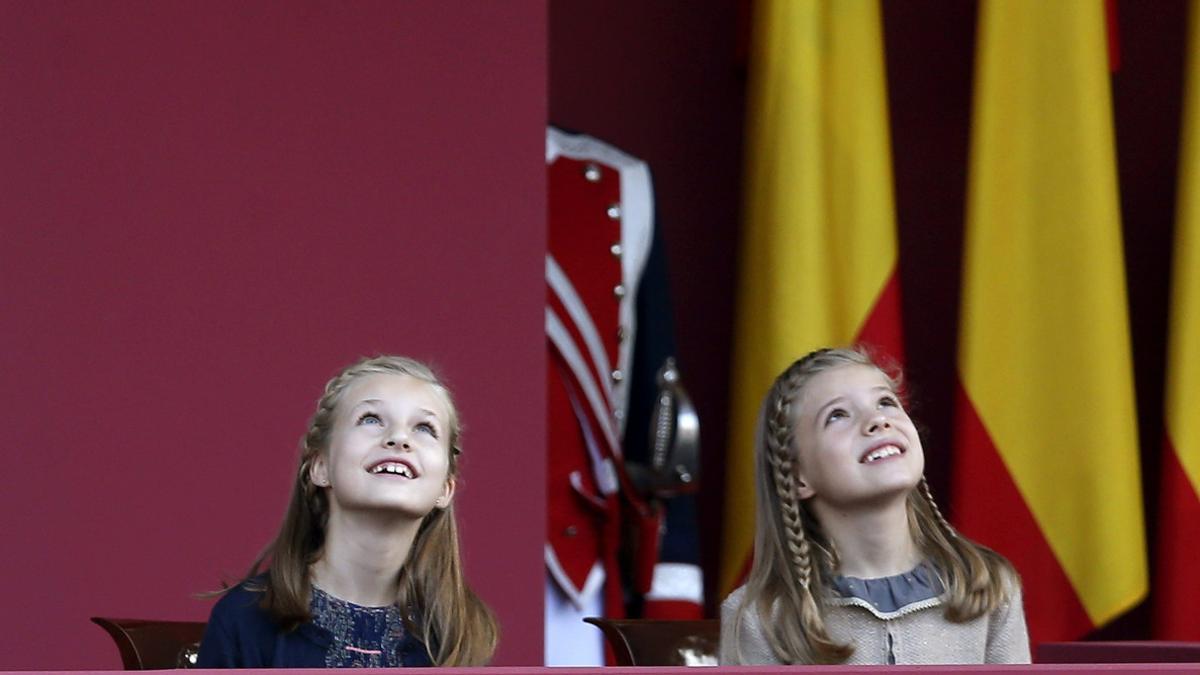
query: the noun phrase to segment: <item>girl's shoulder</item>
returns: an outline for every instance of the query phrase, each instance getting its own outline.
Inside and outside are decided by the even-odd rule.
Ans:
[[[988,571],[995,583],[995,590],[996,603],[994,609],[1002,608],[1014,603],[1020,605],[1022,601],[1022,580],[1014,565],[1006,557],[995,551],[985,548],[988,562]]]
[[[748,583],[735,589],[722,601],[720,609],[720,616],[723,632],[748,630],[752,632],[762,632],[761,624],[764,620],[759,610],[760,606],[766,606],[763,596],[751,593]],[[779,602],[778,598],[770,604],[772,613],[778,610]]]
[[[268,573],[263,573],[243,580],[225,591],[213,607],[210,620],[223,620],[227,622],[240,624],[250,621],[256,622],[266,618],[266,612],[260,607],[269,583]]]
[[[1005,588],[1019,593],[1021,589],[1022,582],[1019,574],[1012,563],[1005,558],[997,554],[1004,564],[998,565],[998,573]]]
[[[200,648],[198,666],[204,668],[231,667],[267,667],[272,664],[272,651],[279,629],[268,613],[261,605],[266,588],[266,582],[257,576],[243,581],[225,591],[212,608]]]
[[[747,585],[743,585],[731,592],[722,602],[720,612],[721,635],[723,643],[736,633],[743,639],[748,635],[754,636],[755,641],[761,641],[762,627],[762,621],[757,610],[757,598],[747,597],[748,591]]]
[[[722,602],[721,606],[722,612],[731,611],[736,611],[741,604],[746,592],[746,585],[742,585],[737,588],[728,595]]]
[[[718,660],[721,665],[774,664],[781,663],[775,655],[758,614],[753,599],[745,603],[747,587],[741,586],[729,594],[722,603]]]
[[[270,583],[270,575],[269,571],[264,571],[243,579],[227,590],[226,595],[260,595],[266,592]]]
[[[1008,564],[1000,568],[998,573],[1001,582],[1002,596],[1002,600],[999,604],[1001,608],[1014,605],[1020,608],[1023,604],[1023,595],[1022,582],[1020,576],[1012,565]]]

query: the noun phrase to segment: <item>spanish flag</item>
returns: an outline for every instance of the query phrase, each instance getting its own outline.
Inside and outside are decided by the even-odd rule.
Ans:
[[[964,533],[1008,556],[1022,575],[1031,637],[1036,641],[1076,638],[1136,605],[1148,592],[1142,502],[1107,55],[1105,9],[1102,0],[984,0],[980,5],[969,175],[960,346],[953,514]]]
[[[862,341],[899,360],[902,355],[896,235],[881,18],[876,0],[812,1],[767,0],[757,3],[752,46],[747,138],[744,223],[734,344],[724,544],[720,584],[723,594],[738,584],[746,572],[754,537],[753,431],[758,407],[772,381],[791,361],[816,348]]]
[[[1156,639],[1200,641],[1200,623],[1195,616],[1195,605],[1200,596],[1200,576],[1196,575],[1194,554],[1191,547],[1200,537],[1200,434],[1194,417],[1200,409],[1200,282],[1200,125],[1196,118],[1200,111],[1200,5],[1194,1],[1190,8],[1190,42],[1181,147],[1167,362],[1165,410],[1166,432],[1161,481],[1154,616]]]

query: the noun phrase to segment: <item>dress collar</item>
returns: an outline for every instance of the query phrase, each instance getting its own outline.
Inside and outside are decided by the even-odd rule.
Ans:
[[[864,607],[880,618],[887,619],[920,609],[941,604],[940,597],[944,591],[944,587],[935,569],[927,561],[907,572],[891,576],[875,578],[861,578],[837,575],[829,582],[834,595],[828,602],[835,605],[855,605]]]

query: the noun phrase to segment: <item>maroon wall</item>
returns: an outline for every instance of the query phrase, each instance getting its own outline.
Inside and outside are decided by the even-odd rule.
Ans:
[[[327,377],[360,355],[395,351],[434,361],[453,386],[466,421],[464,477],[459,491],[469,578],[499,613],[505,629],[498,664],[540,664],[541,615],[543,494],[511,486],[540,484],[544,470],[542,284],[544,237],[545,4],[429,2],[4,2],[0,7],[0,359],[6,468],[0,503],[6,581],[0,619],[0,669],[117,668],[117,652],[89,615],[202,620],[211,602],[192,597],[240,574],[273,534],[282,513],[300,434]]]

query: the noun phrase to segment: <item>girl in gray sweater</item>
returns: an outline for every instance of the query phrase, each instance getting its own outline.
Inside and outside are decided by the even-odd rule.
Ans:
[[[862,350],[822,349],[797,360],[777,378],[765,400],[756,429],[757,522],[753,565],[745,585],[733,592],[722,605],[720,660],[722,664],[826,663],[881,664],[972,663],[1029,663],[1030,655],[1017,573],[1004,557],[959,535],[941,515],[924,478],[923,448],[915,426],[904,410],[898,384]]]

